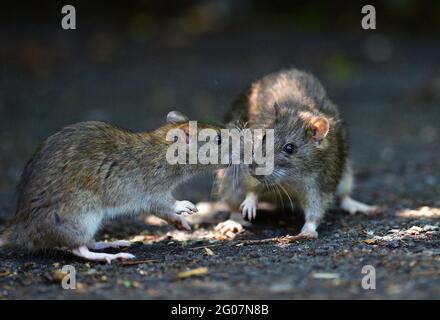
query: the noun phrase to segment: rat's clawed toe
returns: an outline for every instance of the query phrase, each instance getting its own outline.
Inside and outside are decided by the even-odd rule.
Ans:
[[[191,227],[185,218],[181,217],[178,218],[180,218],[179,221],[179,226],[185,230],[190,231],[191,231]]]
[[[115,254],[99,253],[94,252],[90,251],[89,250],[86,246],[81,246],[77,248],[70,251],[77,256],[85,259],[87,260],[100,262],[99,261],[105,262],[104,261],[110,264],[113,260],[123,260],[134,259],[135,257],[134,255],[127,253],[123,253],[123,252]]]
[[[196,206],[191,202],[186,200],[182,200],[184,201],[176,201],[174,207],[174,212],[177,214],[185,213],[192,214],[198,212],[198,210]]]
[[[104,258],[107,263],[110,264],[115,260],[124,260],[135,259],[135,256],[131,254],[122,252],[121,253],[113,254],[103,254],[104,256]],[[101,259],[99,260],[95,260],[98,261],[103,261],[105,260]]]
[[[114,255],[116,258],[117,259],[126,260],[130,259],[134,259],[135,257],[135,256],[129,253],[128,253],[120,252],[122,253],[118,253]]]
[[[242,214],[243,218],[247,218],[250,221],[256,218],[257,209],[258,205],[257,196],[254,192],[249,192],[246,196],[245,200],[241,203],[240,207],[239,207],[242,212]]]
[[[191,231],[191,227],[186,219],[181,215],[176,213],[172,213],[165,217],[163,217],[169,224],[173,225],[176,229],[183,230]]]
[[[246,218],[250,221],[256,218],[257,206],[257,201],[253,199],[245,199],[240,206],[241,211],[242,209],[242,214],[243,218]]]
[[[383,212],[383,208],[381,206],[377,205],[371,205],[373,206],[368,205],[367,211],[363,212],[364,213],[368,215],[375,215],[379,214]]]

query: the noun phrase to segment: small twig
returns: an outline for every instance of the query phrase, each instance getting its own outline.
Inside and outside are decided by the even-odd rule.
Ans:
[[[295,242],[301,240],[309,240],[313,239],[311,238],[300,233],[301,234],[293,235],[294,236],[288,235],[284,236],[280,238],[279,239],[279,243],[281,243],[285,244]]]
[[[243,240],[238,244],[236,245],[248,245],[257,244],[276,243],[285,244],[294,242],[298,241],[302,239],[305,239],[303,235],[296,235],[292,236],[286,235],[288,236],[277,237],[264,239],[250,240]]]
[[[189,248],[187,249],[193,250],[202,249],[206,247],[213,247],[222,245],[220,244],[213,244],[211,245],[207,245],[195,247]]]
[[[154,259],[150,259],[148,260],[131,260],[127,260],[119,262],[120,265],[125,266],[137,265],[152,262],[157,262],[160,260]]]
[[[241,246],[242,245],[250,245],[257,244],[274,243],[279,242],[280,238],[279,237],[275,237],[273,238],[262,239],[250,240],[241,240],[237,245]]]

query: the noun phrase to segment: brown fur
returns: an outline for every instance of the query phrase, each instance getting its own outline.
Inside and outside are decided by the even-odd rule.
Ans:
[[[323,213],[332,202],[337,188],[347,164],[347,152],[346,133],[336,106],[328,98],[324,89],[317,79],[308,73],[294,69],[290,69],[268,75],[252,83],[235,101],[230,111],[226,116],[227,126],[245,126],[251,128],[273,128],[275,133],[274,158],[275,171],[282,174],[273,174],[263,178],[258,178],[261,182],[256,189],[260,196],[276,200],[280,196],[285,197],[284,191],[279,189],[267,188],[267,183],[282,185],[297,204],[304,209],[310,208],[313,201],[319,201],[320,207],[314,219],[318,223]],[[228,192],[232,187],[235,176],[227,170],[222,170],[219,174],[219,189],[224,201],[230,206],[232,210],[237,210],[246,193],[253,189],[249,180],[256,180],[246,171],[239,174],[238,190]],[[283,146],[288,143],[293,143],[297,149],[293,154],[286,154],[283,150]],[[319,199],[310,199],[313,193],[318,194]]]
[[[166,140],[166,134],[171,128],[185,127],[188,123],[169,123],[151,132],[138,133],[129,131],[104,122],[90,121],[75,124],[68,126],[46,139],[31,158],[24,169],[18,189],[18,201],[15,219],[9,231],[8,242],[30,249],[61,247],[73,248],[90,243],[96,231],[92,226],[116,215],[131,213],[150,212],[164,218],[171,211],[174,200],[170,192],[180,183],[201,171],[216,169],[221,166],[197,165],[169,165],[165,157],[167,148],[172,142]],[[199,127],[208,127],[219,129],[218,127],[199,124]]]

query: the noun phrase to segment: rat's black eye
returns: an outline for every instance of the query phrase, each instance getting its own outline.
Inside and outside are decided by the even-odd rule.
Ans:
[[[221,144],[221,140],[222,140],[220,135],[217,135],[214,140],[214,142],[218,144],[219,146]]]
[[[295,150],[295,146],[293,144],[289,143],[283,146],[283,151],[289,154],[293,154]]]

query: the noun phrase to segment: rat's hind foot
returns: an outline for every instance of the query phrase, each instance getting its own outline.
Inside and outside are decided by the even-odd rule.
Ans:
[[[94,250],[101,250],[109,248],[115,248],[128,247],[132,244],[130,241],[124,240],[117,240],[119,241],[108,242],[100,241],[92,243],[94,244],[88,245],[88,247],[89,249]]]
[[[99,253],[92,252],[85,246],[81,246],[77,248],[70,251],[77,256],[88,260],[95,261],[104,261],[110,264],[114,260],[121,260],[134,259],[135,257],[134,255],[127,253],[119,253],[115,254]]]
[[[350,214],[354,214],[358,212],[366,214],[376,214],[380,212],[380,207],[378,206],[371,206],[357,201],[348,196],[346,196],[341,199],[341,201],[340,205],[341,209],[348,211]]]

